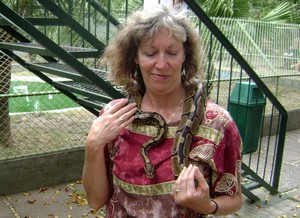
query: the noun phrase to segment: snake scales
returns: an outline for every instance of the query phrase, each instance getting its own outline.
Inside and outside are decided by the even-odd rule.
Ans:
[[[172,148],[172,166],[173,172],[175,177],[178,177],[183,167],[188,165],[188,154],[193,137],[198,127],[201,123],[205,108],[206,102],[202,84],[200,81],[197,85],[193,84],[187,87],[182,116],[177,130],[175,136]],[[144,167],[146,174],[148,178],[154,178],[154,167],[150,160],[148,156],[148,151],[153,147],[161,142],[165,137],[167,130],[168,126],[166,121],[160,114],[153,112],[144,112],[140,110],[141,96],[129,96],[129,102],[137,101],[138,107],[138,111],[135,115],[134,123],[140,123],[152,125],[156,126],[158,130],[156,136],[145,142],[142,146],[140,152],[145,164]]]

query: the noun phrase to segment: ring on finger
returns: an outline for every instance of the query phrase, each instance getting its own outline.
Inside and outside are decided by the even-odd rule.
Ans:
[[[122,123],[125,121],[123,117],[122,116],[118,118]]]
[[[180,189],[176,189],[174,190],[176,193],[180,192]]]

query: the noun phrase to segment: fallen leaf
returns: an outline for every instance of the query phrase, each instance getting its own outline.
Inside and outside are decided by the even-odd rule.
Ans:
[[[265,201],[269,201],[270,199],[269,195],[266,195],[265,197]]]
[[[98,212],[97,210],[93,209],[90,211],[90,213],[95,214]]]
[[[83,206],[88,205],[87,199],[86,198],[84,194],[82,193],[77,193],[75,194],[69,193],[69,195],[71,198],[72,203],[76,203],[79,206]]]
[[[32,200],[28,200],[26,201],[30,204],[34,204],[36,201],[36,199]]]
[[[24,196],[30,196],[32,194],[28,192],[24,192],[23,195]]]
[[[58,202],[58,199],[57,201],[56,196],[52,196],[52,202]]]
[[[49,214],[47,215],[51,218],[59,218],[59,216],[55,216],[54,214]]]
[[[39,191],[39,193],[43,193],[47,192],[48,188],[40,188]]]

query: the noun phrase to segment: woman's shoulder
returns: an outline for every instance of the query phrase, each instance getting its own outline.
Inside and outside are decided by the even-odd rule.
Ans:
[[[225,108],[214,102],[208,99],[204,116],[204,124],[207,125],[212,125],[216,127],[217,126],[222,126],[226,127],[232,120],[232,118],[230,114]]]

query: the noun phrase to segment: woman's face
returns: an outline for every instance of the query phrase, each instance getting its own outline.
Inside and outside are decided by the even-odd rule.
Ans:
[[[165,94],[178,88],[179,85],[181,85],[181,73],[182,65],[185,60],[185,53],[182,41],[178,40],[170,35],[168,31],[163,29],[157,33],[153,39],[148,40],[141,43],[138,49],[137,56],[135,59],[135,63],[139,65],[143,78],[146,87],[146,91],[151,91],[156,93]]]

